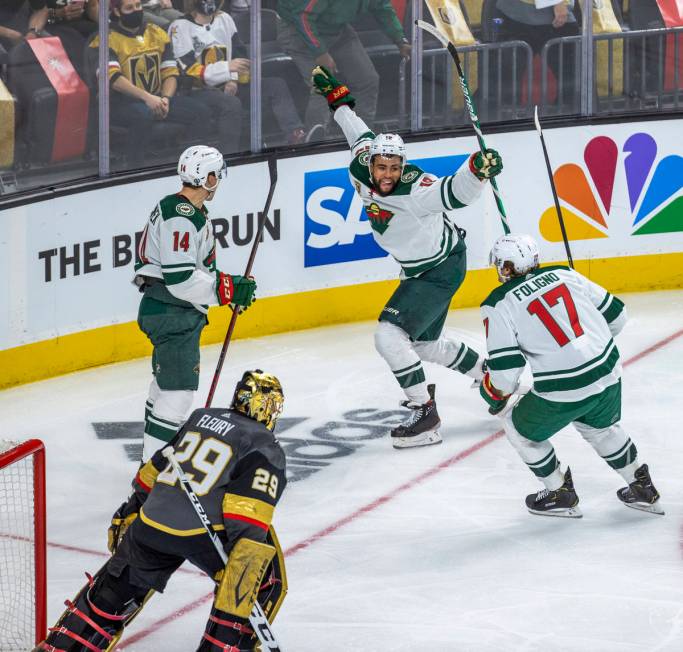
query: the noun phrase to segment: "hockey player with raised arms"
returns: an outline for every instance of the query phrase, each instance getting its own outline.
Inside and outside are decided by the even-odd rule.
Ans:
[[[313,70],[313,84],[317,92],[325,97],[351,148],[350,178],[367,212],[375,241],[401,265],[400,284],[381,312],[375,335],[375,347],[387,363],[406,396],[402,405],[411,409],[409,419],[391,431],[393,447],[402,448],[437,444],[442,441],[438,430],[440,423],[432,385],[427,386],[422,361],[436,363],[470,376],[478,381],[482,378],[482,359],[476,351],[444,334],[443,329],[452,298],[464,279],[466,271],[465,232],[451,221],[448,212],[470,204],[479,198],[487,180],[502,171],[502,159],[494,149],[476,153],[454,174],[440,179],[407,162],[405,145],[398,134],[375,134],[353,110],[355,101],[347,87],[334,78],[328,70],[319,66]]]
[[[181,155],[178,164],[178,173],[182,182],[181,190],[160,200],[149,217],[140,241],[134,281],[143,294],[139,307],[138,324],[153,344],[152,365],[153,378],[146,403],[143,451],[142,461],[147,461],[156,450],[172,439],[191,409],[199,379],[200,363],[199,343],[202,330],[207,322],[208,305],[230,305],[235,309],[246,309],[253,301],[256,284],[253,279],[221,272],[216,267],[216,248],[212,225],[205,203],[213,199],[221,181],[226,175],[226,165],[222,154],[213,147],[197,145],[187,148]]]
[[[502,285],[493,290],[481,307],[488,347],[487,370],[479,389],[492,414],[501,413],[518,385],[527,361],[533,375],[533,389],[523,396],[503,418],[507,437],[522,459],[545,486],[542,491],[526,496],[526,506],[532,514],[580,518],[579,501],[569,468],[563,471],[549,438],[571,423],[609,466],[620,474],[628,486],[617,490],[618,499],[629,507],[660,514],[659,495],[651,480],[647,464],[640,464],[636,447],[621,425],[621,366],[619,352],[613,338],[621,331],[627,319],[623,302],[603,288],[569,267],[558,265],[539,267],[539,247],[530,235],[510,234],[498,238],[490,252],[490,263],[496,267]]]
[[[163,451],[158,450],[133,479],[133,493],[115,514],[108,534],[112,556],[75,596],[47,637],[33,652],[109,652],[115,649],[125,630],[155,592],[163,592],[172,574],[187,560],[215,581],[214,602],[197,652],[243,652],[256,650],[257,640],[248,620],[256,599],[271,623],[286,596],[287,586],[283,554],[271,523],[275,508],[286,485],[285,455],[273,432],[285,400],[278,378],[260,370],[246,371],[235,389],[230,408],[195,409],[175,438],[169,444],[229,558],[225,566]]]

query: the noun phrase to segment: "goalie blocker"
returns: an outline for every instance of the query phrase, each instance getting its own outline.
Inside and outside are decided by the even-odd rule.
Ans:
[[[47,637],[33,651],[112,652],[126,629],[156,591],[162,593],[169,578],[186,559],[206,573],[216,582],[214,600],[207,624],[197,650],[203,652],[218,650],[241,652],[256,649],[257,641],[248,618],[257,599],[269,621],[273,621],[288,589],[283,554],[270,521],[285,484],[285,455],[272,432],[282,408],[283,396],[279,381],[273,376],[257,370],[246,372],[236,388],[231,408],[197,409],[170,444],[185,473],[193,473],[193,485],[203,507],[229,558],[224,565],[205,530],[198,526],[197,517],[162,452],[158,451],[140,470],[134,480],[132,497],[116,511],[109,532],[109,542],[113,555],[71,601]]]

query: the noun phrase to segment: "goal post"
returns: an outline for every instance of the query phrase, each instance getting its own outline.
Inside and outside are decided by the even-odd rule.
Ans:
[[[46,518],[45,495],[45,450],[43,442],[37,439],[32,439],[19,443],[0,440],[0,651],[28,650],[45,638],[47,621],[46,604]]]

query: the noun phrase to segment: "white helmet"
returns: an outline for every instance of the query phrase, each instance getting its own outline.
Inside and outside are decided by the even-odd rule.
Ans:
[[[404,166],[406,162],[406,147],[400,135],[396,134],[378,134],[371,143],[369,151],[370,162],[375,155],[387,156],[399,156],[401,159],[401,165]]]
[[[182,181],[196,187],[201,187],[210,192],[214,192],[220,180],[227,176],[227,167],[223,155],[215,148],[203,145],[196,145],[188,148],[182,153],[179,159],[177,171]],[[218,179],[213,188],[206,185],[207,180],[210,173],[214,173]]]
[[[489,256],[489,264],[495,266],[498,272],[500,282],[508,281],[510,277],[503,275],[503,265],[507,262],[513,264],[513,276],[521,276],[538,267],[539,263],[539,251],[537,243],[531,236],[524,234],[507,234],[498,238],[491,249]]]

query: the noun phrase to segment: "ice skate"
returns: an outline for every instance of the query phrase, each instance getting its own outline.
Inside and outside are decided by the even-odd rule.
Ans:
[[[574,489],[570,468],[567,468],[564,477],[564,483],[558,490],[551,490],[545,489],[540,491],[536,494],[531,494],[526,497],[526,504],[530,513],[540,515],[570,518],[581,518],[582,514],[578,506],[579,499]]]
[[[660,497],[659,493],[652,483],[647,464],[642,464],[635,472],[635,480],[627,487],[622,488],[617,491],[618,498],[628,507],[639,510],[662,515],[665,513],[660,504]]]
[[[428,389],[430,399],[426,404],[420,404],[410,401],[403,401],[401,405],[410,409],[412,412],[406,421],[391,431],[392,445],[397,449],[432,445],[441,443],[442,439],[438,431],[441,424],[435,401],[435,385],[429,384]]]

